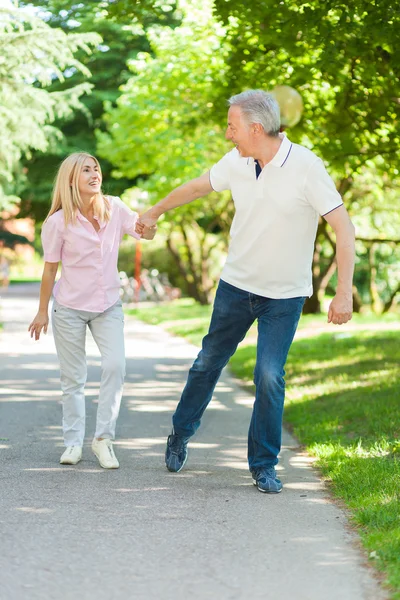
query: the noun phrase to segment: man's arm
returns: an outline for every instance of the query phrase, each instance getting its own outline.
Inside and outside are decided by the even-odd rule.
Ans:
[[[350,320],[352,316],[352,282],[354,269],[355,255],[355,229],[344,206],[342,205],[326,215],[324,217],[336,234],[336,257],[338,272],[338,282],[336,294],[330,305],[328,313],[328,322],[335,324],[343,324]]]
[[[189,203],[212,192],[213,190],[210,181],[209,171],[201,176],[190,181],[176,188],[163,199],[143,214],[140,218],[135,230],[139,233],[143,232],[144,226],[151,227],[156,224],[159,217],[167,211]]]

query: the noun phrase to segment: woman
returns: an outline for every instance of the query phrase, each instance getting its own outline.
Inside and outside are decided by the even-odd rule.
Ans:
[[[81,460],[85,429],[85,404],[84,389],[87,373],[85,347],[86,327],[88,326],[101,353],[101,379],[95,435],[92,444],[92,449],[103,468],[119,468],[112,444],[121,400],[125,369],[123,326],[124,322],[122,306],[119,296],[119,278],[117,269],[118,249],[125,233],[137,238],[153,239],[156,228],[144,228],[140,236],[134,230],[139,215],[132,211],[118,198],[103,195],[101,191],[102,178],[100,166],[96,158],[86,153],[74,153],[66,158],[60,166],[55,183],[51,208],[42,228],[42,240],[45,264],[41,284],[39,310],[29,327],[30,335],[38,341],[42,330],[47,334],[48,322],[48,307],[59,263],[63,263],[61,276],[54,289],[54,302],[52,308],[52,326],[60,368],[63,397],[63,432],[66,449],[60,459],[60,464],[76,464]]]

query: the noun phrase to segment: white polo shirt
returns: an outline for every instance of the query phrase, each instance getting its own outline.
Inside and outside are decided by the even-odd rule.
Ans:
[[[230,189],[235,207],[235,214],[231,228],[231,240],[228,255],[221,276],[224,281],[243,290],[262,296],[276,299],[312,295],[312,260],[319,215],[325,215],[343,204],[342,200],[325,168],[321,159],[304,147],[291,142],[284,136],[277,153],[256,179],[256,164],[253,158],[242,158],[235,147],[210,169],[210,182],[216,192]]]

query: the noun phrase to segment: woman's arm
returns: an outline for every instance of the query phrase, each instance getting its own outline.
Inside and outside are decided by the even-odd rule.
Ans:
[[[39,340],[42,329],[45,334],[47,333],[48,324],[49,320],[48,315],[48,307],[54,284],[55,278],[57,273],[59,262],[55,263],[45,262],[42,278],[40,292],[39,310],[37,314],[28,329],[32,337],[35,337],[35,340]]]

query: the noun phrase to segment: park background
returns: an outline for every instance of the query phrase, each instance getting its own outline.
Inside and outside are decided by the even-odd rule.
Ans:
[[[53,180],[60,161],[72,151],[86,151],[100,157],[106,194],[118,195],[139,213],[180,184],[207,171],[230,147],[224,138],[228,97],[245,89],[289,86],[302,96],[302,118],[286,131],[291,140],[309,147],[325,161],[356,227],[357,255],[353,294],[356,316],[348,327],[332,329],[325,326],[327,306],[336,286],[335,237],[323,219],[319,224],[313,263],[314,295],[307,302],[298,337],[292,347],[287,367],[288,393],[285,422],[313,456],[336,495],[348,505],[369,557],[396,597],[400,599],[400,465],[399,303],[400,285],[399,114],[400,110],[399,9],[389,0],[312,1],[182,0],[78,2],[51,0],[28,2],[0,2],[0,248],[2,259],[10,265],[10,283],[39,279],[43,265],[40,241],[40,227],[49,209]],[[172,285],[182,290],[183,299],[160,307],[132,309],[133,314],[198,343],[206,330],[213,294],[227,249],[233,209],[229,193],[214,194],[162,217],[155,243],[142,243],[142,268],[166,273]],[[234,372],[250,386],[254,361],[254,335],[253,331],[230,363]],[[134,275],[136,245],[128,239],[122,245],[119,267],[130,276]]]

